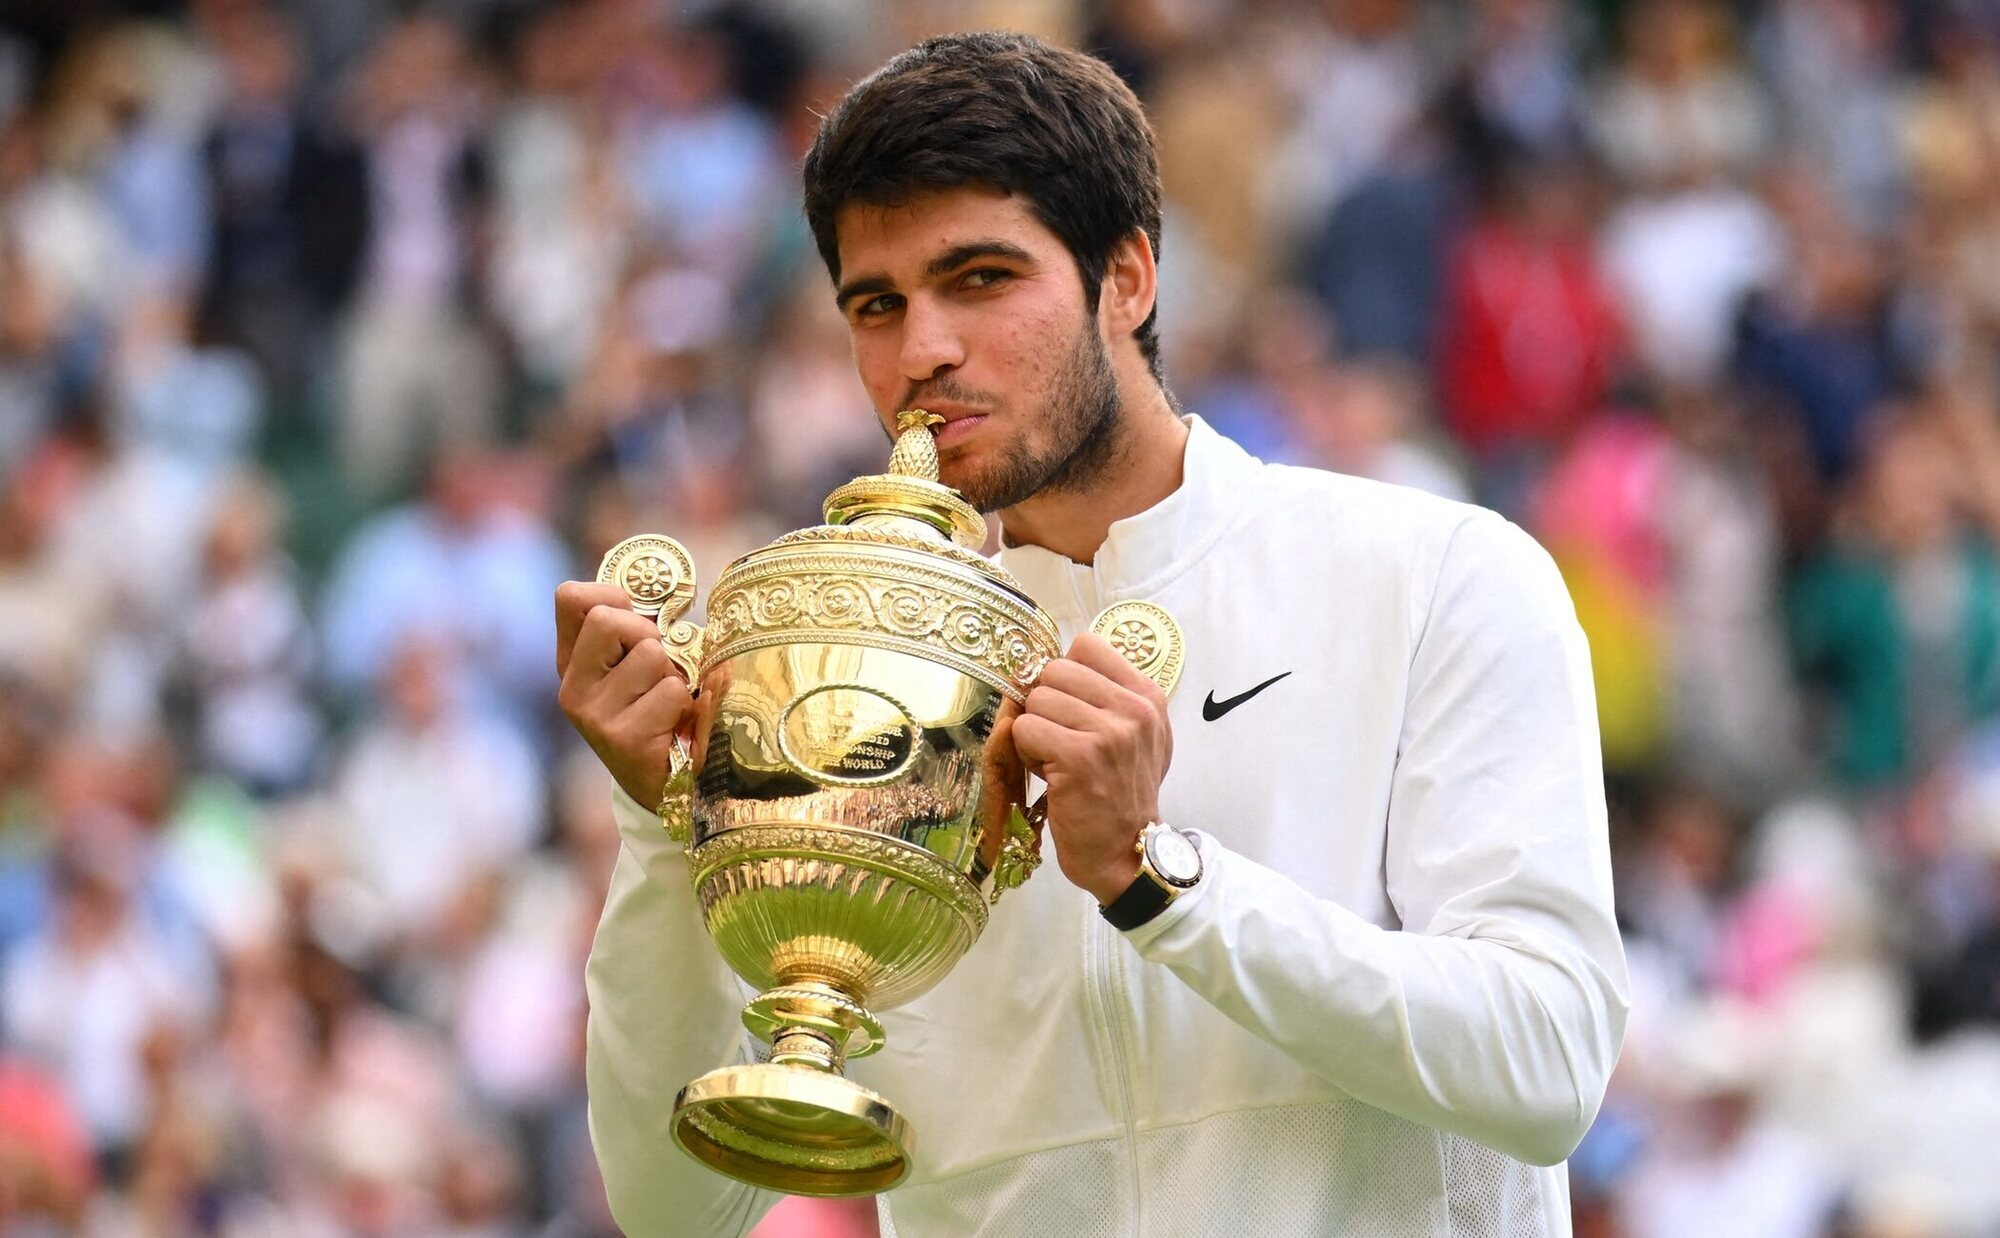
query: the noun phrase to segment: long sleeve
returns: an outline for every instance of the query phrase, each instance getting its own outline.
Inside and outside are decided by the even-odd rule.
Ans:
[[[685,850],[665,837],[657,817],[619,791],[615,806],[622,843],[586,971],[589,1010],[586,1065],[590,1130],[615,1220],[633,1238],[688,1234],[726,1236],[746,1233],[782,1196],[745,1187],[702,1166],[674,1146],[669,1128],[677,1090],[705,1071],[748,1058],[748,1038],[738,1017],[745,995],[704,930],[687,874]]]
[[[1554,564],[1528,536],[1498,517],[1471,517],[1455,532],[1416,635],[1386,826],[1384,881],[1401,929],[1385,929],[1216,841],[1228,824],[1215,821],[1201,839],[1208,872],[1200,886],[1128,938],[1144,958],[1166,967],[1227,1016],[1357,1099],[1403,1118],[1470,1138],[1523,1161],[1552,1165],[1567,1156],[1593,1120],[1620,1047],[1629,1000],[1622,948],[1614,919],[1599,745],[1587,648]]]

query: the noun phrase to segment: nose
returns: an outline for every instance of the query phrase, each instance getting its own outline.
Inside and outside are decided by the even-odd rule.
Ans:
[[[899,361],[902,375],[911,382],[924,382],[960,365],[965,361],[963,341],[948,310],[926,298],[912,297],[905,307],[902,322],[903,329]]]

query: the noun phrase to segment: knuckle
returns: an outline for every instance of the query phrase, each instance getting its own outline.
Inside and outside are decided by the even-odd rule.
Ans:
[[[572,727],[593,749],[601,751],[603,747],[602,737],[592,718],[583,712],[566,711],[566,716]]]
[[[632,751],[638,744],[639,737],[636,729],[629,718],[619,718],[608,723],[600,730],[605,743],[614,750],[623,753]]]
[[[655,638],[641,641],[630,650],[626,656],[635,659],[639,666],[656,670],[663,678],[669,663],[664,644]]]

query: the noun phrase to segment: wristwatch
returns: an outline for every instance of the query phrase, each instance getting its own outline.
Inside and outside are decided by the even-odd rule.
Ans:
[[[1202,858],[1193,834],[1155,821],[1141,830],[1134,847],[1140,857],[1140,868],[1131,885],[1100,912],[1106,920],[1121,931],[1130,931],[1153,920],[1181,893],[1199,883],[1203,871]]]

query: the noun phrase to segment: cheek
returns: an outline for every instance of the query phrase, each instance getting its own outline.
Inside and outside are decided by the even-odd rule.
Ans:
[[[907,385],[898,371],[896,346],[884,330],[854,332],[850,336],[850,349],[856,371],[868,396],[880,415],[885,417],[896,411],[892,406],[900,397]]]
[[[995,329],[988,341],[989,354],[1014,404],[1031,415],[1031,425],[1038,425],[1043,419],[1035,415],[1052,395],[1051,387],[1073,345],[1074,324],[1065,322],[1058,313],[1048,312],[1011,317]]]

